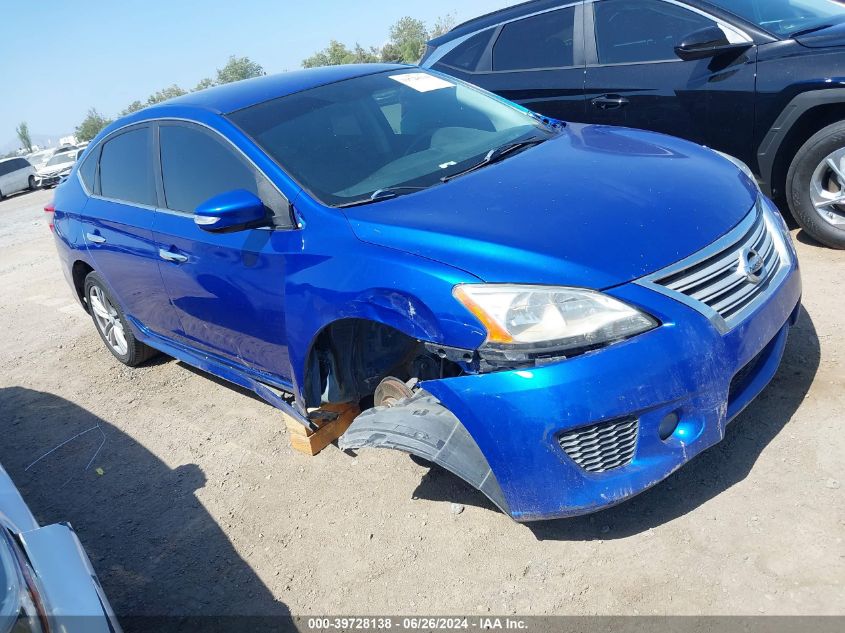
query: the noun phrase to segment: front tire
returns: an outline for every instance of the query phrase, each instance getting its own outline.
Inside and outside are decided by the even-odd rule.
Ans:
[[[797,222],[809,235],[826,246],[837,249],[845,249],[845,120],[825,127],[809,139],[798,151],[789,169],[786,184],[786,190],[790,208]]]
[[[113,297],[102,277],[94,271],[86,276],[84,288],[86,302],[96,328],[107,348],[118,360],[128,366],[133,367],[141,364],[158,354],[157,350],[153,349],[136,339],[122,310],[117,302]]]

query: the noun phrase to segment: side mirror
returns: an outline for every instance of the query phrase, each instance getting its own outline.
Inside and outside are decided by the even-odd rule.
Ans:
[[[717,26],[710,26],[694,32],[686,36],[674,49],[677,56],[684,61],[709,58],[730,52],[738,52],[749,48],[753,45],[747,42],[739,43],[731,43],[723,31]]]
[[[264,204],[255,194],[242,189],[238,189],[215,196],[199,205],[195,210],[194,221],[199,228],[209,232],[229,232],[242,230],[267,224],[267,210]]]

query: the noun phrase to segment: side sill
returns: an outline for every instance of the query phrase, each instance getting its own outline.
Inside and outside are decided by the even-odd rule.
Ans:
[[[189,365],[237,385],[250,390],[271,405],[289,415],[310,429],[307,418],[294,406],[293,386],[276,381],[265,381],[251,375],[246,368],[232,364],[218,357],[199,352],[177,342],[154,333],[144,327],[132,317],[128,317],[133,326],[139,334],[142,341],[152,347]]]

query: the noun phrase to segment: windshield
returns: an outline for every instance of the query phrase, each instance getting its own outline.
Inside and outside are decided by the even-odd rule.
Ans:
[[[73,152],[69,153],[64,153],[53,156],[46,164],[45,166],[53,166],[62,164],[67,163],[74,163],[76,156]]]
[[[836,0],[709,0],[713,4],[719,6],[758,25],[762,28],[779,36],[788,36],[797,32],[822,26],[832,20],[838,22],[845,18],[845,4]]]
[[[550,137],[552,130],[527,113],[466,85],[415,69],[390,71],[351,79],[304,91],[237,111],[228,116],[242,129],[303,187],[325,204],[340,205],[377,197],[386,192],[398,195],[439,184],[442,178],[455,174],[484,159],[490,151],[516,141]]]

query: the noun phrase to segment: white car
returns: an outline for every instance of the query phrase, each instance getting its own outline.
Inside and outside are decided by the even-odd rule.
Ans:
[[[48,149],[46,150],[41,150],[28,155],[24,157],[36,170],[42,167],[53,155],[55,151],[54,149]]]
[[[13,193],[24,190],[33,190],[38,186],[35,168],[25,159],[20,157],[5,159],[0,160],[0,199]]]
[[[15,633],[47,633],[51,631],[69,633],[120,633],[121,629],[85,552],[72,527],[67,522],[40,526],[6,472],[0,464],[0,631]]]
[[[63,178],[69,174],[78,157],[82,152],[82,150],[74,149],[73,150],[54,154],[46,164],[37,171],[36,176],[36,185],[42,187],[49,187],[56,186]]]

